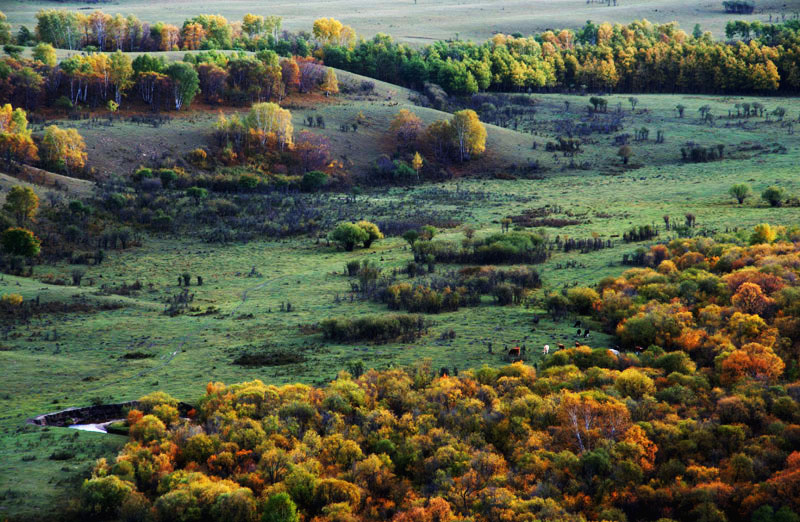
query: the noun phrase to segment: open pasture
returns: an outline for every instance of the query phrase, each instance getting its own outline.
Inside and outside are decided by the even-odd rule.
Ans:
[[[35,25],[35,14],[40,8],[93,9],[98,8],[111,13],[133,14],[144,21],[183,24],[187,12],[219,14],[230,20],[241,20],[245,13],[253,12],[284,17],[283,28],[293,31],[304,30],[309,31],[314,20],[322,16],[335,18],[353,27],[359,34],[370,37],[378,33],[390,34],[399,41],[423,44],[439,39],[458,38],[482,41],[497,33],[514,33],[531,34],[549,29],[579,28],[588,20],[598,21],[611,20],[622,23],[645,19],[655,23],[678,22],[687,33],[697,24],[717,37],[724,37],[724,27],[729,18],[718,1],[682,2],[671,0],[618,0],[616,6],[607,6],[605,2],[589,2],[582,0],[487,1],[483,0],[380,0],[368,3],[351,0],[314,0],[302,3],[281,1],[258,4],[242,0],[225,2],[181,0],[165,3],[148,0],[122,0],[94,5],[78,2],[49,2],[10,0],[4,3],[3,8],[14,28],[25,25],[31,28]],[[767,0],[759,2],[753,15],[740,15],[737,19],[768,21],[770,15],[779,17],[783,14],[788,17],[800,9],[800,0]]]

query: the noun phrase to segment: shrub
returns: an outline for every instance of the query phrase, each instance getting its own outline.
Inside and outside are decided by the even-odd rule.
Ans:
[[[116,514],[117,510],[132,491],[131,485],[114,475],[107,476],[84,481],[81,491],[81,506],[84,513],[93,519],[103,519],[112,518]]]
[[[640,371],[632,368],[628,368],[619,375],[615,382],[615,387],[623,397],[630,397],[638,399],[645,395],[651,394],[656,390],[652,379]]]
[[[592,311],[594,304],[600,300],[599,294],[593,289],[585,287],[576,287],[568,290],[567,295],[570,305],[569,304],[570,309],[579,314],[584,315],[588,315]]]
[[[301,185],[302,190],[306,192],[315,192],[323,188],[328,182],[329,176],[325,173],[317,170],[313,170],[305,173],[302,178]]]
[[[428,286],[414,285],[407,283],[398,283],[387,288],[384,294],[384,299],[390,309],[402,309],[412,313],[439,313],[449,311],[456,311],[462,303],[462,294],[466,292],[466,288],[453,291],[448,287],[440,291],[435,290]]]
[[[768,244],[774,242],[777,237],[778,230],[766,223],[763,223],[755,226],[749,241],[751,245],[766,243]]]
[[[553,292],[546,297],[545,306],[549,314],[555,319],[565,316],[570,306],[570,302],[568,298],[560,293]]]
[[[750,186],[744,183],[740,183],[732,186],[729,190],[729,194],[737,200],[739,204],[743,204],[746,198],[750,196],[751,192]]]
[[[12,255],[16,255],[31,258],[36,256],[40,253],[41,245],[41,241],[29,230],[23,228],[15,227],[6,230],[0,237],[0,242],[4,251]]]
[[[368,241],[369,235],[363,228],[354,223],[340,223],[334,230],[330,232],[329,237],[330,240],[340,243],[343,248],[347,251],[352,251],[357,243],[360,243]]]
[[[503,234],[495,234],[480,241],[476,241],[464,246],[454,243],[442,241],[430,242],[416,241],[413,246],[414,254],[416,262],[425,262],[428,256],[433,256],[435,261],[444,263],[475,264],[526,263],[540,263],[547,259],[547,252],[543,245],[543,240],[537,235],[525,232],[511,232]]]
[[[367,237],[363,242],[365,248],[369,248],[374,241],[379,240],[384,238],[384,236],[381,232],[377,225],[368,221],[363,220],[356,223],[356,225],[362,229],[367,235]]]
[[[393,314],[395,315],[369,316],[352,319],[346,318],[333,318],[324,320],[320,325],[324,338],[336,342],[374,341],[380,344],[398,339],[411,340],[422,335],[426,325],[422,316],[413,314]]]
[[[152,169],[145,167],[141,167],[135,171],[132,178],[135,182],[140,182],[144,179],[148,179],[153,178],[153,173]]]
[[[170,169],[159,169],[159,177],[161,181],[163,187],[169,187],[178,178],[177,174],[174,170]]]
[[[196,201],[207,198],[208,196],[208,190],[204,188],[195,186],[193,187],[189,187],[186,191],[186,196],[192,198]]]
[[[3,306],[8,307],[16,307],[20,306],[23,302],[23,298],[21,295],[12,293],[13,294],[3,294],[0,298],[0,302]]]
[[[207,165],[208,153],[202,148],[197,148],[189,153],[188,158],[189,162],[193,165],[199,168],[205,168]]]
[[[419,239],[420,235],[417,230],[412,229],[403,233],[402,237],[409,245],[413,247],[414,243]]]
[[[785,196],[785,192],[782,188],[775,186],[770,186],[762,192],[761,196],[764,201],[768,203],[773,207],[780,207],[782,203]]]

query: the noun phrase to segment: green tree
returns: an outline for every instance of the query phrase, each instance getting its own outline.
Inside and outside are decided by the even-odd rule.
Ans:
[[[197,204],[199,201],[208,197],[208,193],[207,189],[200,187],[192,186],[194,187],[189,187],[186,191],[186,196],[190,197],[194,199]]]
[[[168,67],[166,71],[167,76],[171,79],[176,110],[180,110],[184,105],[189,106],[199,90],[199,78],[197,72],[191,64],[184,62],[175,62]]]
[[[352,251],[357,243],[361,243],[367,241],[369,235],[364,229],[354,223],[340,223],[329,235],[329,239],[339,243],[344,247],[346,251]]]
[[[751,194],[751,190],[750,186],[744,183],[740,183],[732,186],[729,190],[729,194],[737,200],[739,204],[743,204],[746,198],[748,198]]]
[[[3,47],[3,51],[11,57],[15,59],[15,60],[19,60],[24,49],[22,46],[11,44],[5,44]]]
[[[7,229],[0,237],[0,243],[5,251],[13,255],[18,255],[31,258],[37,256],[40,252],[41,242],[31,231],[26,229],[17,227]]]
[[[407,241],[410,246],[413,246],[415,242],[419,239],[420,235],[418,231],[413,229],[407,231],[402,235],[403,239]]]
[[[299,522],[300,518],[297,512],[297,508],[295,504],[287,493],[277,493],[269,497],[264,507],[264,512],[262,518],[262,522]]]
[[[325,186],[328,182],[328,175],[322,171],[314,170],[305,173],[301,181],[301,187],[304,192],[316,192]]]
[[[761,196],[764,201],[768,203],[773,207],[780,207],[782,204],[785,196],[785,192],[782,188],[775,186],[770,186],[762,192]]]
[[[18,225],[21,226],[28,220],[33,220],[39,208],[39,199],[35,192],[30,187],[14,186],[8,193],[3,209],[14,216]]]

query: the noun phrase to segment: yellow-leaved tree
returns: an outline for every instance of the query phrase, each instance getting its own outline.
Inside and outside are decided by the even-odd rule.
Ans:
[[[460,160],[463,162],[465,159],[482,154],[485,150],[486,140],[487,135],[486,130],[475,111],[467,109],[454,113],[451,124],[456,142],[458,147]]]
[[[293,144],[293,128],[291,120],[291,114],[289,110],[281,108],[278,104],[270,102],[261,102],[253,105],[247,118],[247,126],[250,130],[251,134],[256,138],[262,147],[269,143],[276,142],[280,147],[282,151],[285,146]]]
[[[85,142],[76,129],[61,129],[55,125],[51,125],[45,129],[45,134],[42,140],[42,147],[45,162],[51,167],[71,173],[84,167],[87,158]]]
[[[10,104],[6,104],[0,108],[0,157],[9,167],[12,160],[26,162],[38,160],[38,150],[32,139],[25,111],[19,108],[13,109]]]
[[[321,87],[323,91],[328,96],[332,94],[336,94],[339,92],[338,81],[337,77],[334,70],[332,68],[328,68],[325,74],[325,76]]]

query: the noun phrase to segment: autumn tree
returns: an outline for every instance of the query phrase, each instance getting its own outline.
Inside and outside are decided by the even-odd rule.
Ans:
[[[325,136],[313,133],[307,130],[303,130],[298,134],[294,140],[294,152],[297,156],[304,172],[319,170],[328,166],[330,160],[331,148],[330,140]]]
[[[362,229],[367,235],[366,239],[362,242],[365,248],[369,248],[373,242],[384,238],[383,234],[380,230],[378,226],[371,222],[364,220],[356,222],[356,226]]]
[[[730,384],[745,378],[770,383],[774,383],[783,372],[785,365],[781,358],[775,354],[773,350],[767,346],[755,342],[745,344],[741,348],[720,356],[721,360],[721,378],[724,383]]]
[[[261,34],[265,28],[265,21],[263,16],[248,13],[244,15],[242,22],[242,29],[247,35],[251,39]]]
[[[422,121],[417,115],[406,109],[400,109],[390,124],[389,130],[392,134],[399,148],[405,148],[413,145],[423,130],[423,125]]]
[[[485,128],[474,111],[468,109],[455,112],[451,121],[451,126],[459,153],[459,157],[462,162],[470,157],[479,155],[484,152],[487,133]]]
[[[298,88],[299,84],[299,67],[296,61],[290,58],[281,62],[281,73],[282,81],[285,87],[285,92],[289,95],[290,90]]]
[[[110,55],[110,65],[109,69],[110,81],[114,87],[115,93],[115,103],[120,104],[122,100],[122,96],[134,85],[134,77],[131,59],[119,50]]]
[[[411,165],[415,172],[417,176],[417,181],[419,181],[419,173],[423,165],[423,159],[419,152],[415,152]]]
[[[630,425],[630,415],[625,405],[612,398],[599,396],[591,393],[576,393],[565,391],[561,394],[557,414],[558,420],[565,438],[581,452],[593,449],[594,445],[602,438],[617,439],[622,437]]]
[[[285,146],[293,144],[293,127],[291,121],[291,114],[289,110],[281,108],[277,103],[266,102],[253,104],[246,120],[246,124],[262,147],[266,146],[270,142],[278,144],[282,150]]]
[[[760,286],[757,284],[749,282],[743,282],[739,287],[731,299],[732,305],[742,312],[748,314],[755,314],[763,317],[771,315],[771,308],[775,306],[775,301],[764,294]]]
[[[58,170],[64,170],[69,174],[84,167],[87,158],[85,142],[76,129],[62,129],[54,125],[45,128],[45,132],[42,143],[43,160]]]
[[[325,92],[326,96],[333,94],[337,94],[339,92],[338,81],[334,70],[329,67],[326,71],[323,81],[321,85],[321,89]]]
[[[54,67],[57,65],[58,61],[55,49],[51,44],[45,42],[41,42],[33,48],[33,59],[39,61],[50,67]]]
[[[202,43],[206,36],[204,28],[198,23],[189,23],[183,27],[182,32],[183,48],[186,50],[196,50],[201,48]]]
[[[337,45],[351,48],[355,42],[356,34],[352,28],[344,25],[339,21],[332,18],[322,18],[315,20],[312,30],[314,36],[322,45]]]
[[[39,205],[39,199],[35,192],[29,187],[13,186],[7,195],[3,209],[11,214],[15,217],[18,226],[22,226],[27,221],[32,221],[37,213]]]
[[[38,160],[38,150],[32,139],[32,134],[28,126],[27,116],[24,110],[18,108],[14,110],[10,104],[6,104],[0,108],[0,156],[9,167],[12,161],[29,162]]]

